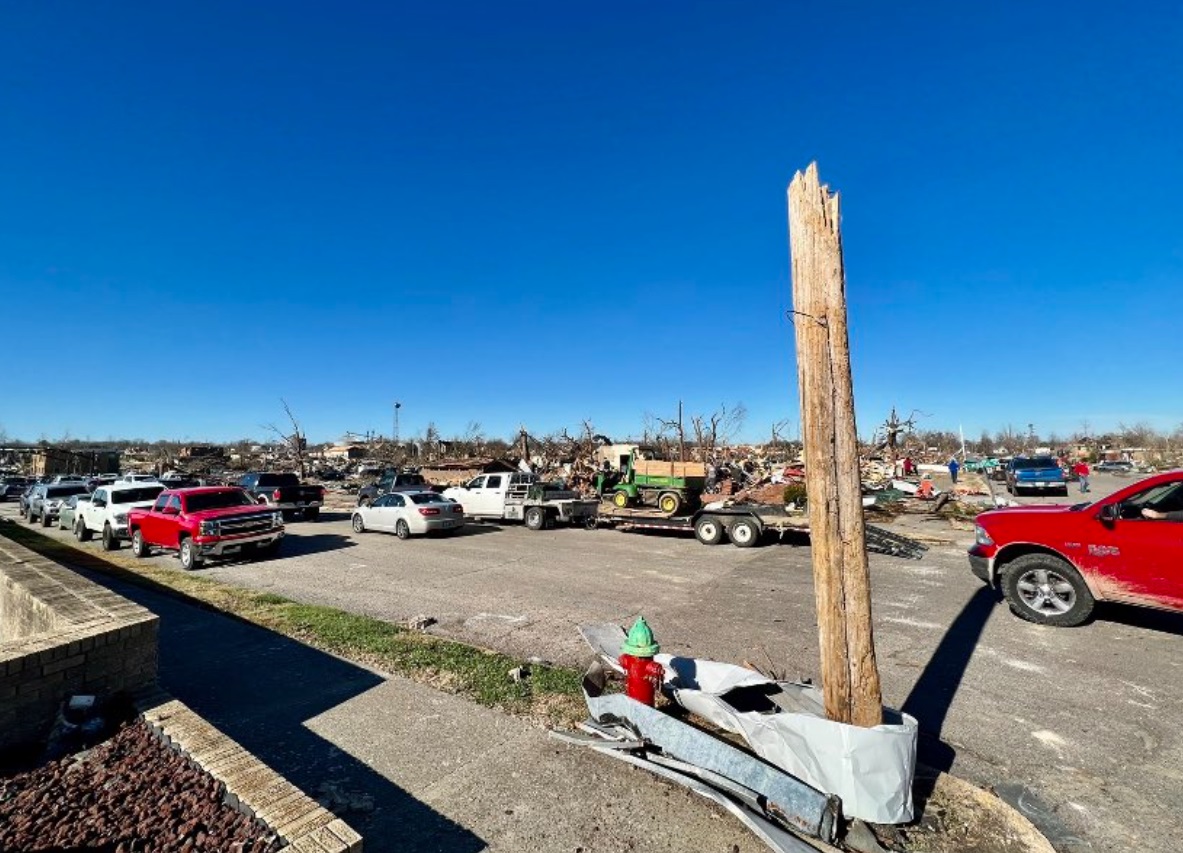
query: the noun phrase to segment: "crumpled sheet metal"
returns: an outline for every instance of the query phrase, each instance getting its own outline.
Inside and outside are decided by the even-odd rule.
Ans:
[[[838,799],[815,789],[784,771],[750,755],[718,738],[619,693],[603,694],[607,671],[595,662],[584,680],[585,699],[593,719],[600,723],[622,723],[646,741],[660,748],[664,754],[720,775],[767,798],[769,814],[796,831],[829,842],[835,840],[840,806]]]
[[[818,789],[841,797],[844,815],[878,823],[894,824],[911,822],[913,815],[912,791],[916,764],[917,722],[913,717],[885,708],[885,724],[868,729],[825,719],[823,694],[815,686],[773,681],[752,670],[722,662],[658,655],[655,659],[666,668],[665,690],[683,707],[726,730],[741,735],[758,755]]]

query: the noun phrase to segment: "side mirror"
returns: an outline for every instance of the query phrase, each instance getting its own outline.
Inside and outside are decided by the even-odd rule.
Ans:
[[[1115,503],[1111,503],[1102,507],[1097,517],[1103,522],[1112,523],[1120,519],[1120,509],[1119,505]]]
[[[165,515],[179,515],[179,509],[173,506],[167,506],[161,509],[161,513]]]
[[[93,505],[97,507],[105,507],[108,503],[103,499],[96,499],[92,501]]]

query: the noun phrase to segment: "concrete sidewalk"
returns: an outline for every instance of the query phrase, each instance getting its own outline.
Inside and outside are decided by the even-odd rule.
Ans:
[[[310,794],[335,798],[330,807],[364,836],[366,851],[596,851],[717,851],[733,853],[766,850],[731,816],[686,791],[643,772],[550,740],[544,731],[528,722],[400,678],[384,676],[263,629],[160,593],[84,571],[84,575],[160,615],[160,685]]]

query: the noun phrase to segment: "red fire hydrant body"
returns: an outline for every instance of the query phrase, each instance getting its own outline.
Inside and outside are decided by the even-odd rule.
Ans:
[[[626,672],[626,695],[635,700],[651,707],[655,705],[656,694],[664,675],[664,667],[650,658],[637,657],[629,654],[621,654],[618,660]]]
[[[660,647],[643,617],[638,617],[622,646],[619,661],[626,674],[626,696],[651,707],[655,705],[656,694],[664,677],[664,667],[652,659],[659,652]]]

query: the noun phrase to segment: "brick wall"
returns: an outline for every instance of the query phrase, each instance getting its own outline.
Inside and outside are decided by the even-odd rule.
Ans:
[[[156,682],[158,617],[147,610],[14,542],[4,541],[0,549],[0,753],[33,745],[48,735],[64,697],[74,694],[95,694],[101,699],[121,691],[133,692]]]

